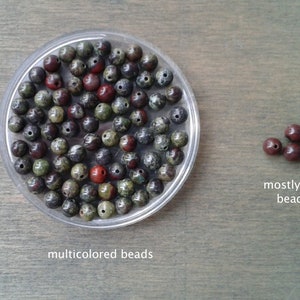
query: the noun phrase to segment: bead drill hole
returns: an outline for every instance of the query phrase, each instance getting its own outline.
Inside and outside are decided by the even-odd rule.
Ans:
[[[24,167],[24,165],[22,164],[20,164],[20,168],[23,169]]]
[[[105,210],[101,210],[101,211],[104,215],[105,211]]]
[[[29,131],[28,134],[29,135],[31,136],[33,134],[32,131]]]

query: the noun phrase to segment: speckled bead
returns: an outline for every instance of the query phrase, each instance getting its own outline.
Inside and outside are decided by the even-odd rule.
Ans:
[[[113,120],[113,129],[117,132],[122,133],[126,132],[130,129],[131,125],[131,120],[126,117],[122,116],[116,116]]]
[[[101,139],[97,134],[91,133],[87,133],[83,138],[83,146],[84,146],[86,150],[91,151],[95,151],[100,148],[101,144]]]
[[[129,169],[133,169],[137,168],[138,165],[140,161],[140,157],[138,153],[134,152],[124,152],[121,156],[121,163],[124,165]]]
[[[58,124],[63,122],[64,121],[65,113],[64,109],[60,106],[55,105],[50,108],[48,112],[48,117],[49,121],[55,124]]]
[[[30,158],[26,156],[22,157],[19,157],[14,163],[14,168],[17,173],[24,175],[30,173],[32,169],[32,162]]]
[[[113,85],[104,83],[105,84],[100,85],[100,86],[97,91],[97,96],[99,100],[99,101],[107,103],[109,103],[113,101],[115,97],[116,93],[116,92]]]
[[[116,146],[119,142],[119,136],[117,132],[112,129],[108,129],[103,132],[101,137],[102,141],[105,146],[110,147]]]
[[[96,187],[94,185],[87,183],[88,184],[84,184],[81,188],[79,196],[81,200],[85,201],[86,202],[92,202],[96,200],[97,200],[98,196],[98,192]]]
[[[165,87],[169,85],[173,80],[173,75],[172,71],[166,68],[161,68],[156,72],[155,76],[156,84],[158,87]]]
[[[77,163],[81,162],[86,158],[87,154],[86,149],[85,150],[84,146],[78,144],[74,144],[76,145],[71,146],[67,154],[67,156],[72,162],[76,162]]]
[[[115,162],[111,164],[108,169],[108,173],[111,180],[119,180],[124,179],[124,178],[126,174],[126,170],[124,166],[120,163],[119,162]]]
[[[62,88],[63,84],[62,78],[60,74],[58,73],[50,73],[46,75],[45,83],[46,87],[52,90],[56,90]]]
[[[146,151],[142,156],[142,161],[145,167],[150,170],[154,170],[158,169],[161,165],[161,158],[159,154],[153,151]]]
[[[147,71],[143,71],[137,76],[136,81],[137,86],[143,89],[148,89],[153,85],[154,81],[154,79],[151,73]]]
[[[107,219],[111,217],[115,214],[115,205],[110,201],[104,200],[99,203],[97,207],[98,214],[101,219]]]
[[[103,56],[107,56],[111,51],[111,43],[107,40],[103,39],[101,40],[100,40],[96,43],[95,48],[96,48],[98,53]]]
[[[46,123],[41,126],[41,136],[45,139],[49,141],[53,141],[57,136],[58,138],[59,131],[58,126],[52,123]]]
[[[145,169],[139,168],[131,170],[130,169],[129,175],[130,179],[136,184],[140,184],[138,185],[144,184],[148,182],[149,176],[148,172]]]
[[[33,164],[32,169],[33,173],[37,176],[44,176],[49,173],[50,169],[50,165],[49,161],[43,158],[39,159],[36,159]]]
[[[139,62],[141,69],[146,70],[150,72],[154,70],[157,67],[158,63],[158,59],[156,55],[152,53],[146,53],[141,57],[140,64]]]
[[[125,62],[120,68],[121,73],[124,78],[131,79],[135,78],[139,73],[139,69],[137,64],[132,62]]]
[[[61,63],[60,59],[56,55],[50,54],[43,60],[43,66],[45,70],[52,73],[58,71],[61,65]]]
[[[23,131],[23,135],[25,139],[32,142],[36,140],[40,137],[40,130],[39,126],[32,124],[28,124],[24,127]]]
[[[122,215],[127,214],[132,208],[133,204],[130,198],[122,197],[118,197],[115,201],[115,205],[117,214]]]
[[[170,139],[168,135],[164,134],[157,134],[159,135],[155,135],[154,142],[153,141],[154,148],[158,151],[167,151],[169,149],[170,145]]]
[[[61,190],[64,197],[69,198],[73,198],[79,195],[80,191],[80,186],[78,182],[73,179],[67,179],[63,184]]]
[[[63,177],[57,172],[53,171],[51,172],[45,176],[45,183],[46,187],[50,190],[59,190],[61,187],[63,183]]]
[[[88,176],[89,172],[88,168],[85,164],[81,163],[76,163],[71,169],[71,177],[77,181],[81,181],[85,180]]]
[[[75,48],[69,45],[65,45],[67,46],[64,46],[59,49],[59,53],[58,55],[61,61],[65,63],[70,63],[76,56],[76,52]]]
[[[135,137],[138,143],[142,144],[143,145],[147,145],[152,143],[154,139],[153,129],[146,127],[140,127],[135,133]]]
[[[130,103],[128,99],[124,97],[116,97],[116,99],[111,103],[111,107],[113,112],[118,115],[122,115],[126,113],[130,110]]]
[[[44,69],[41,67],[37,66],[32,68],[31,68],[28,75],[31,81],[36,84],[40,84],[43,83],[46,77],[46,73]]]
[[[135,190],[134,188],[134,184],[131,179],[127,178],[125,178],[123,179],[118,181],[117,184],[117,190],[119,195],[125,197],[129,197],[133,194]]]
[[[109,120],[112,114],[112,110],[111,106],[107,103],[99,103],[95,108],[94,113],[94,117],[98,119],[99,121],[103,122]]]
[[[79,207],[75,199],[71,199],[67,198],[69,199],[65,199],[62,204],[62,210],[63,214],[67,217],[71,217],[77,215],[79,211]]]
[[[123,64],[125,60],[125,51],[120,48],[114,48],[109,55],[108,59],[110,63],[111,64],[118,65],[118,66]]]
[[[90,109],[94,109],[99,102],[97,97],[94,93],[90,92],[85,92],[80,96],[79,103],[83,108]]]
[[[157,178],[153,178],[152,180],[151,178],[146,186],[146,189],[149,194],[153,197],[160,195],[163,191],[164,190],[164,186],[161,180]]]
[[[153,130],[154,134],[163,134],[168,132],[170,127],[170,121],[167,117],[163,116],[158,116],[160,117],[157,117],[151,122],[150,127]]]
[[[26,184],[29,192],[31,192],[33,194],[39,194],[43,192],[45,188],[45,186],[44,179],[42,177],[32,176],[26,180]]]
[[[143,50],[142,50],[141,46],[140,46],[136,44],[130,44],[127,48],[125,52],[126,54],[127,59],[130,61],[136,61],[140,60],[143,54]]]
[[[175,147],[184,147],[188,142],[188,134],[184,131],[178,130],[174,130],[176,131],[172,132],[171,137],[170,137],[172,145]]]
[[[133,107],[137,108],[141,108],[145,107],[148,103],[149,99],[147,93],[144,91],[140,89],[138,89],[133,92],[130,98],[130,102]]]
[[[137,144],[136,140],[134,136],[130,134],[125,134],[127,135],[123,135],[120,139],[119,144],[120,149],[127,152],[131,152],[135,149]]]
[[[69,71],[70,69],[71,74],[77,77],[79,77],[81,76],[86,72],[87,68],[87,67],[83,60],[76,58],[74,59],[73,59],[69,66]]]
[[[78,103],[74,103],[68,107],[67,114],[69,119],[77,119],[77,120],[81,119],[85,116],[85,112],[82,106]]]
[[[29,81],[23,81],[18,87],[18,91],[19,95],[23,98],[31,98],[35,95],[36,91],[36,88],[33,82]]]
[[[85,221],[90,221],[94,219],[96,217],[97,213],[97,209],[92,204],[88,203],[83,203],[85,204],[82,204],[79,210],[79,214],[80,218],[84,220]]]
[[[67,153],[69,148],[69,147],[68,143],[66,139],[61,137],[57,137],[51,142],[50,147],[51,151],[55,154],[57,155],[61,155]]]
[[[170,111],[170,118],[173,123],[177,124],[181,124],[185,122],[187,120],[188,114],[185,108],[181,106],[175,106],[177,107],[173,107]]]
[[[89,71],[94,74],[98,74],[102,72],[104,70],[105,66],[105,61],[103,57],[99,55],[94,55],[88,59],[87,64]]]
[[[47,192],[46,192],[43,198],[45,205],[49,208],[53,209],[57,208],[61,206],[63,201],[60,193],[56,191],[49,191]]]
[[[40,124],[44,122],[46,116],[43,109],[39,107],[31,107],[27,112],[25,117],[27,121],[31,123],[32,124]]]
[[[174,166],[178,165],[182,163],[184,159],[184,152],[179,148],[173,148],[169,150],[165,153],[166,160],[169,164]]]
[[[71,168],[71,162],[66,156],[60,155],[55,157],[54,156],[53,163],[53,167],[56,172],[61,173],[67,173]]]
[[[85,40],[86,41],[81,41],[77,43],[76,48],[76,52],[79,57],[83,58],[87,58],[93,55],[94,49],[94,48],[93,44],[89,41]]]
[[[166,98],[169,103],[173,104],[179,102],[181,100],[183,92],[182,91],[180,87],[176,86],[170,86],[166,88],[165,93]]]
[[[93,73],[89,73],[84,76],[82,82],[83,80],[83,85],[85,90],[90,92],[95,91],[99,88],[100,84],[100,79],[98,75]]]
[[[116,188],[113,184],[109,182],[104,182],[106,183],[100,183],[98,187],[98,194],[100,198],[100,199],[105,200],[111,200],[115,197],[117,193],[117,189]]]
[[[134,205],[138,207],[141,207],[147,205],[149,201],[149,195],[147,191],[140,189],[141,190],[137,190],[132,196],[131,199]]]
[[[114,65],[107,65],[103,72],[103,79],[108,83],[114,83],[119,79],[120,75],[120,71],[118,66]]]
[[[129,117],[129,120],[130,118],[132,124],[136,126],[143,126],[147,123],[148,119],[148,117],[146,111],[142,109],[138,109],[133,111],[132,112]]]
[[[69,137],[74,137],[78,134],[80,129],[78,124],[73,120],[68,120],[64,122],[63,122],[61,126],[61,133],[64,137],[71,138]]]
[[[75,96],[76,96],[80,95],[83,89],[83,85],[82,80],[78,77],[73,76],[68,80],[67,84],[67,88],[70,93]]]
[[[11,145],[10,149],[11,149],[12,154],[16,157],[21,157],[28,153],[29,147],[27,143],[25,141],[21,140],[15,140]]]
[[[168,164],[164,164],[158,169],[157,173],[157,177],[162,181],[169,182],[173,180],[176,174],[176,170],[175,170],[174,166]]]
[[[86,116],[82,119],[81,124],[82,130],[87,133],[92,133],[98,130],[99,124],[99,120],[92,116]]]
[[[16,133],[21,131],[24,127],[26,123],[23,117],[16,115],[14,115],[10,117],[8,121],[8,127],[10,131]]]
[[[157,93],[154,93],[149,96],[149,100],[148,104],[151,109],[155,111],[156,111],[160,110],[164,108],[166,104],[166,97],[160,93],[159,92],[155,92]]]
[[[96,162],[100,165],[106,165],[110,163],[112,161],[113,157],[112,152],[107,148],[101,148],[96,152],[95,156]]]
[[[53,90],[52,96],[52,100],[55,105],[62,106],[66,106],[69,102],[71,97],[69,91],[65,88],[60,88],[54,91]]]
[[[21,115],[26,114],[29,108],[29,104],[27,100],[22,98],[16,98],[11,102],[11,106],[10,107],[13,112],[18,115]]]
[[[48,148],[47,144],[43,141],[39,140],[41,141],[32,142],[30,145],[29,150],[29,155],[34,159],[38,159],[43,158],[46,154],[48,150]]]

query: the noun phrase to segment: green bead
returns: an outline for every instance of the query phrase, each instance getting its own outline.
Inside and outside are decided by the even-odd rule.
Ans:
[[[29,107],[29,103],[26,99],[20,98],[15,98],[11,103],[11,109],[15,114],[22,115],[26,113],[28,111]]]
[[[112,102],[111,107],[114,113],[117,114],[121,115],[124,114],[129,111],[130,107],[130,103],[128,99],[124,97],[118,97]]]
[[[76,180],[78,181],[82,181],[86,179],[88,177],[89,171],[86,165],[82,163],[78,163],[74,165],[71,170],[71,177]]]
[[[63,138],[59,137],[58,137],[51,142],[50,147],[51,151],[55,154],[60,155],[64,154],[68,152],[69,146],[67,140]]]
[[[62,205],[62,210],[64,215],[68,217],[71,217],[77,215],[79,211],[79,207],[75,199],[65,199]]]
[[[65,120],[64,119],[65,114],[64,109],[60,106],[53,106],[49,109],[48,114],[48,118],[50,121],[51,122],[56,124],[61,123]]]
[[[81,79],[75,76],[73,76],[68,80],[67,84],[67,88],[70,93],[74,96],[76,96],[80,95],[83,89],[83,83]]]
[[[158,169],[161,165],[161,158],[159,154],[155,152],[151,151],[148,151],[144,153],[142,157],[143,164],[150,170],[154,170]]]
[[[174,167],[168,164],[164,164],[158,169],[157,174],[158,179],[159,179],[163,181],[169,182],[173,180],[176,174],[176,171]]]
[[[99,184],[98,189],[98,193],[99,197],[103,200],[109,200],[113,199],[116,194],[116,190],[115,186],[111,183],[105,183],[107,182]]]
[[[35,175],[38,176],[42,176],[46,175],[49,171],[50,169],[50,165],[48,161],[44,159],[36,159],[33,164],[32,170]]]
[[[61,188],[63,195],[67,198],[73,198],[80,194],[80,187],[78,183],[73,179],[69,179],[65,181],[62,186],[62,190]]]
[[[98,196],[98,192],[95,186],[91,184],[87,183],[88,184],[84,184],[81,188],[79,198],[80,196],[80,199],[86,202],[91,202],[96,200]]]
[[[170,125],[170,121],[167,117],[163,116],[159,117],[156,117],[151,123],[150,128],[153,130],[154,134],[163,134],[168,132],[169,130]]]
[[[89,41],[80,41],[76,46],[77,55],[80,57],[84,58],[88,58],[89,57],[93,54],[94,50],[94,48],[93,44]]]
[[[130,170],[129,175],[130,178],[134,183],[139,184],[143,184],[148,182],[148,176],[149,178],[148,172],[141,168],[137,168],[137,169]]]
[[[72,46],[68,45],[64,46],[59,49],[59,57],[62,62],[69,63],[76,57],[76,51]]]
[[[137,190],[132,196],[131,198],[134,205],[140,207],[145,206],[149,201],[149,195],[147,191],[143,190]]]
[[[97,214],[97,210],[92,204],[84,203],[80,208],[79,212],[79,216],[84,220],[87,221],[91,221]]]
[[[131,120],[123,116],[116,116],[113,121],[113,126],[114,130],[118,132],[123,133],[127,131],[128,131],[131,126]]]
[[[117,214],[122,215],[127,214],[131,209],[133,205],[131,199],[124,197],[118,197],[115,202],[115,206]]]
[[[52,97],[51,93],[47,90],[41,90],[37,92],[34,97],[34,101],[37,107],[43,108],[47,108],[53,105]]]
[[[8,121],[8,127],[10,131],[15,133],[19,132],[24,128],[25,124],[25,120],[21,117],[17,115],[14,115],[10,117]]]
[[[134,188],[134,184],[132,180],[127,178],[120,180],[117,183],[117,190],[119,195],[124,197],[128,197],[132,195],[133,194],[135,190]]]
[[[111,117],[112,113],[112,109],[110,105],[106,103],[100,103],[95,107],[94,114],[95,118],[96,118],[101,121],[106,121]]]
[[[59,173],[63,173],[68,172],[71,168],[71,161],[65,156],[58,156],[53,159],[53,164],[55,171],[57,171]]]
[[[115,146],[119,144],[119,136],[117,132],[111,129],[107,129],[109,130],[105,130],[102,134],[102,141],[105,146],[110,147]]]
[[[175,166],[181,164],[184,159],[184,152],[179,148],[173,148],[169,150],[165,153],[166,160],[169,164]]]
[[[167,101],[165,96],[159,93],[154,93],[149,96],[149,102],[148,104],[151,109],[157,111],[163,109],[166,104],[166,100]]]
[[[62,203],[62,199],[61,194],[55,191],[51,190],[52,191],[48,191],[44,196],[44,200],[45,204],[48,208],[54,209],[60,207]]]
[[[160,134],[155,136],[153,144],[155,149],[159,151],[167,151],[169,149],[170,143],[170,138],[165,134]]]
[[[188,135],[185,131],[181,131],[177,130],[172,133],[170,139],[171,137],[171,143],[176,147],[184,147],[188,142]]]
[[[18,90],[19,95],[23,98],[31,98],[35,95],[36,91],[35,85],[32,82],[28,81],[24,81],[19,85]]]
[[[111,217],[115,214],[115,206],[112,202],[104,200],[100,202],[97,208],[98,214],[101,219],[107,219]]]

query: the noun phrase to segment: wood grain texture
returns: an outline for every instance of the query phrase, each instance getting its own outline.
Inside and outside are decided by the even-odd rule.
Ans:
[[[275,200],[276,192],[263,190],[263,181],[285,181],[299,178],[299,164],[286,163],[282,158],[271,159],[262,154],[261,145],[265,137],[276,136],[282,138],[285,125],[300,122],[299,107],[300,83],[300,5],[298,1],[240,1],[176,0],[156,1],[118,0],[90,1],[33,1],[0,0],[0,92],[1,98],[12,75],[25,58],[47,41],[74,30],[96,28],[122,30],[153,43],[176,62],[188,79],[196,95],[201,116],[201,145],[195,166],[187,183],[175,198],[157,214],[138,224],[122,229],[107,232],[79,229],[59,223],[43,215],[24,199],[13,185],[1,162],[0,177],[1,202],[0,219],[0,299],[7,299],[251,299],[300,299],[299,268],[300,246],[299,205],[278,205]],[[141,251],[148,249],[155,256],[150,260],[52,260],[47,258],[48,251],[64,251],[64,249],[104,251],[114,250]]]

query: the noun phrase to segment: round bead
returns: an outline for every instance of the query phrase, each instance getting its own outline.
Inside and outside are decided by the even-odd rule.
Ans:
[[[184,131],[177,130],[172,133],[170,138],[172,143],[174,147],[184,147],[188,142],[188,136],[186,132]]]
[[[35,159],[38,159],[44,157],[46,155],[48,148],[47,144],[43,141],[37,141],[32,143],[31,143],[29,151],[30,156]]]
[[[43,122],[45,118],[45,114],[42,108],[38,107],[33,107],[29,109],[26,114],[26,120],[32,124],[39,124]]]
[[[105,200],[99,203],[97,208],[98,214],[101,219],[107,219],[111,217],[115,214],[115,206],[112,202]]]
[[[136,145],[136,140],[134,136],[129,134],[126,134],[121,137],[119,142],[119,146],[122,150],[127,152],[131,152],[135,149]]]
[[[161,180],[157,178],[153,178],[152,180],[151,178],[146,187],[147,192],[153,197],[160,195],[163,191],[164,190],[164,186]]]
[[[68,108],[67,114],[69,119],[82,119],[84,117],[85,113],[84,109],[83,108],[79,103],[77,103],[70,105]]]
[[[18,87],[18,91],[19,95],[23,98],[31,98],[35,95],[36,91],[36,88],[33,82],[29,81],[23,81]]]
[[[36,140],[40,137],[40,128],[38,126],[31,124],[29,124],[25,126],[23,130],[23,135],[25,138],[27,140],[32,142]]]
[[[165,92],[166,100],[172,104],[176,103],[181,100],[183,94],[181,88],[177,86],[170,86],[166,88]]]
[[[73,120],[68,120],[64,122],[63,122],[61,126],[61,133],[64,137],[68,137],[68,138],[76,136],[79,132],[79,127],[77,123]]]
[[[76,163],[71,169],[71,177],[77,181],[82,181],[86,179],[88,177],[89,171],[86,165],[82,163]]]
[[[100,86],[97,91],[97,96],[99,100],[99,101],[108,103],[113,101],[115,96],[116,92],[113,86],[105,83],[105,84],[100,85]]]
[[[158,59],[156,55],[152,53],[146,53],[141,57],[140,64],[141,69],[146,70],[150,72],[154,70],[157,67],[158,63]]]
[[[164,181],[169,182],[173,180],[176,174],[176,170],[175,170],[174,166],[168,164],[164,164],[158,169],[157,173],[157,177],[162,181]]]
[[[135,110],[130,114],[129,118],[134,125],[137,126],[143,126],[147,123],[148,119],[146,111],[142,109],[137,109],[139,110]]]
[[[46,187],[50,190],[56,190],[60,189],[63,183],[63,177],[58,173],[54,171],[47,174],[47,176],[45,178],[45,183]]]
[[[76,56],[76,50],[71,46],[69,45],[68,45],[61,47],[59,50],[59,57],[62,62],[66,63],[70,63]]]
[[[280,140],[276,138],[269,138],[265,140],[263,144],[263,149],[266,154],[271,155],[277,155],[282,153],[282,144]]]
[[[123,96],[127,96],[131,94],[133,88],[133,84],[132,83],[129,79],[123,78],[116,82],[114,87],[118,95]]]
[[[153,130],[147,127],[142,127],[138,129],[135,134],[135,137],[138,142],[139,143],[143,145],[147,145],[152,143],[154,139],[154,137]]]
[[[98,41],[95,46],[97,50],[100,55],[107,56],[111,51],[111,43],[107,40],[103,40],[105,39]]]
[[[101,148],[96,152],[95,156],[96,162],[100,165],[106,165],[110,163],[112,161],[113,157],[112,153],[111,152],[108,148]]]
[[[124,197],[118,197],[115,202],[115,205],[117,214],[122,215],[127,214],[131,209],[133,205],[131,199]]]
[[[120,69],[121,71],[122,76],[128,79],[132,79],[136,77],[138,75],[139,71],[138,65],[135,63],[131,62],[127,62],[122,65]]]
[[[130,129],[131,125],[131,120],[123,116],[116,116],[113,120],[113,129],[117,132],[122,133],[126,132]]]
[[[60,88],[54,91],[53,91],[52,95],[52,99],[55,105],[61,106],[65,106],[69,103],[70,99],[70,95],[69,91],[65,88]]]
[[[65,112],[63,108],[60,106],[53,106],[49,109],[48,113],[48,117],[49,121],[55,124],[58,124],[63,122],[65,116]]]
[[[129,178],[125,178],[123,179],[118,181],[117,184],[117,189],[118,193],[120,196],[127,197],[131,196],[134,192],[135,191],[134,187],[134,183]]]
[[[124,63],[125,59],[125,52],[120,48],[114,48],[111,52],[108,58],[110,63],[116,65],[122,65]]]
[[[121,157],[121,163],[125,165],[127,168],[131,169],[135,169],[138,165],[140,161],[140,159],[139,155],[135,152],[124,152]]]
[[[157,86],[160,87],[165,87],[169,85],[172,81],[173,79],[173,75],[172,71],[166,68],[162,68],[158,70],[155,75],[156,83]]]
[[[10,107],[13,112],[18,115],[21,115],[26,114],[29,108],[29,104],[27,100],[22,98],[16,98],[11,102],[11,106]]]
[[[126,56],[129,61],[137,61],[141,58],[143,54],[143,50],[142,49],[139,45],[135,44],[130,44],[127,49],[126,52]]]
[[[77,77],[73,76],[68,80],[67,84],[67,88],[70,93],[75,96],[76,96],[80,95],[83,89],[83,84],[81,79]]]
[[[95,91],[99,88],[100,84],[100,79],[97,74],[91,73],[87,73],[83,78],[83,85],[86,91]]]
[[[94,218],[97,214],[97,210],[93,205],[88,203],[83,203],[80,208],[79,213],[80,218],[81,218],[85,221],[90,221],[94,219]]]
[[[83,139],[83,146],[84,146],[86,150],[91,151],[95,151],[100,148],[101,144],[101,139],[97,134],[91,133],[89,133],[85,135]]]
[[[137,90],[133,92],[130,98],[131,105],[137,108],[141,108],[145,107],[148,103],[149,100],[148,97],[147,93],[142,90]]]
[[[166,103],[166,97],[160,93],[154,93],[149,96],[149,107],[153,110],[157,111],[163,109],[165,107]]]
[[[141,207],[147,205],[149,201],[149,195],[147,191],[143,190],[138,190],[132,195],[131,199],[134,205],[138,207]]]
[[[170,121],[167,117],[163,116],[159,116],[161,117],[156,117],[151,123],[150,128],[153,130],[154,134],[160,134],[167,133],[169,130],[170,125]]]
[[[73,198],[79,195],[80,189],[80,187],[78,183],[73,179],[67,179],[63,184],[61,190],[62,190],[62,194],[67,198]]]
[[[68,172],[71,168],[71,161],[65,156],[59,155],[61,156],[56,156],[53,160],[53,166],[56,172],[60,173],[64,173]]]
[[[59,132],[58,128],[55,124],[51,123],[46,123],[41,126],[41,136],[45,139],[49,141],[51,141],[55,139],[58,136]]]
[[[130,170],[129,175],[130,179],[135,183],[140,185],[148,182],[149,175],[147,171],[141,168],[137,168],[137,169]]]
[[[26,184],[29,192],[33,193],[34,194],[39,194],[43,192],[45,188],[45,184],[43,179],[42,177],[32,176],[27,179]]]
[[[50,162],[49,164],[48,160],[42,158],[40,159],[36,159],[33,164],[32,170],[35,175],[38,176],[45,176],[48,172],[49,174],[50,166]]]
[[[21,140],[17,140],[13,142],[11,146],[11,150],[12,154],[16,157],[21,157],[28,153],[28,149],[29,149],[28,145],[25,141]]]
[[[86,72],[87,68],[86,64],[80,59],[73,59],[69,66],[69,71],[70,69],[71,74],[77,77],[79,77],[81,76]]]
[[[165,153],[166,160],[169,164],[174,166],[178,165],[182,163],[184,159],[184,152],[179,148],[173,148],[169,150]]]
[[[97,183],[99,184],[104,182],[105,180],[107,175],[107,171],[105,167],[100,165],[96,165],[92,167],[89,172],[89,177],[92,182]]]
[[[112,147],[117,145],[119,142],[119,136],[117,132],[111,129],[108,129],[103,132],[101,137],[102,139],[103,144],[108,147]]]
[[[102,72],[104,70],[105,66],[105,61],[103,57],[99,55],[95,55],[91,57],[88,60],[87,64],[90,72],[94,74],[98,74]]]
[[[291,124],[285,129],[284,133],[285,135],[290,141],[295,142],[299,142],[300,140],[300,125],[296,124]]]
[[[62,210],[63,214],[67,217],[71,217],[77,215],[79,211],[79,207],[77,203],[74,199],[65,199],[62,204]]]
[[[45,70],[41,67],[36,66],[36,67],[31,68],[29,72],[29,77],[32,82],[36,84],[40,84],[43,83],[46,77],[46,74]]]
[[[291,161],[299,161],[300,159],[300,145],[295,143],[291,143],[287,144],[283,151],[283,154],[286,160]]]
[[[115,65],[108,65],[104,70],[103,74],[103,78],[106,82],[110,83],[114,83],[118,80],[120,76],[120,72],[118,67]]]
[[[105,200],[109,200],[113,199],[116,195],[117,191],[115,186],[111,183],[110,183],[104,182],[106,183],[100,183],[98,187],[98,194],[100,198],[100,199]]]
[[[111,104],[112,111],[116,114],[122,115],[128,112],[130,108],[130,103],[128,99],[124,97],[117,97]]]
[[[32,162],[30,158],[28,157],[19,157],[14,163],[14,168],[16,172],[23,175],[26,174],[30,173],[32,168]]]
[[[76,46],[76,51],[78,56],[83,58],[87,58],[91,56],[92,55],[94,51],[94,47],[92,43],[89,41],[80,41]]]
[[[44,69],[49,72],[55,72],[60,68],[61,64],[61,62],[59,58],[55,55],[51,54],[52,55],[49,55],[44,59],[43,64]]]
[[[45,83],[46,87],[47,87],[52,90],[56,90],[62,88],[63,84],[62,78],[61,78],[60,74],[56,73],[50,73],[46,76]]]
[[[97,97],[94,93],[90,92],[84,92],[81,96],[79,100],[79,104],[83,107],[89,109],[94,109],[99,102]]]
[[[172,108],[170,112],[170,118],[173,123],[177,124],[181,124],[185,122],[187,120],[188,114],[185,108],[180,106],[175,106],[177,107]]]
[[[94,117],[90,116],[87,116],[83,118],[82,121],[81,126],[82,124],[82,129],[84,132],[91,133],[97,131],[99,126],[99,120]]]
[[[124,178],[126,174],[126,170],[124,166],[120,163],[119,162],[115,162],[110,165],[108,170],[109,176],[111,180],[119,180],[124,179]]]
[[[96,118],[101,121],[106,121],[110,118],[112,114],[112,110],[111,106],[107,103],[100,103],[95,107],[94,114],[95,118]]]
[[[8,121],[8,126],[9,130],[16,133],[21,131],[24,127],[26,123],[25,122],[23,118],[17,115],[14,115],[10,117]]]
[[[49,192],[45,193],[44,198],[43,197],[46,206],[49,208],[53,209],[57,208],[61,206],[63,201],[62,200],[61,194],[56,191],[47,191]]]
[[[138,86],[139,87],[143,89],[148,89],[153,85],[154,79],[152,75],[152,74],[147,71],[143,71],[138,75],[136,79],[136,83]]]
[[[67,154],[67,156],[72,162],[76,162],[77,163],[81,162],[86,158],[87,154],[86,149],[81,145],[76,144],[72,146],[71,146]]]
[[[96,200],[98,196],[98,192],[95,186],[91,184],[87,183],[88,184],[84,184],[81,188],[79,198],[80,196],[80,199],[86,202],[92,202]]]
[[[167,151],[169,149],[170,143],[170,138],[165,134],[159,134],[155,136],[154,141],[154,148],[159,151]]]
[[[57,137],[51,142],[50,147],[51,151],[55,154],[60,155],[67,153],[69,147],[68,143],[66,139],[61,137]]]
[[[161,165],[161,158],[159,154],[155,152],[151,151],[148,151],[144,153],[142,157],[142,161],[145,167],[149,169],[150,170],[154,170],[158,169]]]

